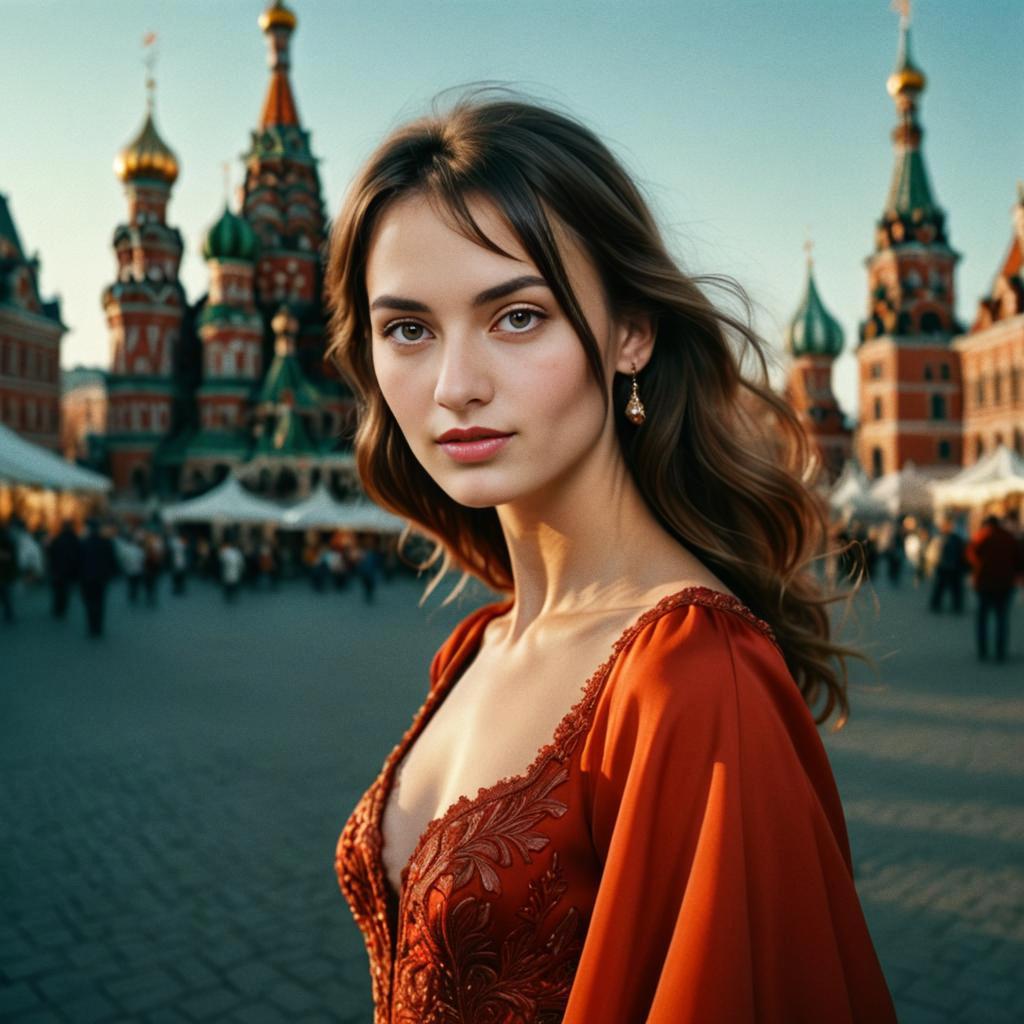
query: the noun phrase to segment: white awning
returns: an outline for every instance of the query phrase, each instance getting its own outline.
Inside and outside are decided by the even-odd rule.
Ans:
[[[38,486],[52,490],[65,491],[104,492],[111,490],[112,482],[107,477],[69,462],[53,452],[26,440],[4,425],[0,423],[0,482]]]
[[[835,510],[846,514],[869,515],[884,515],[886,511],[884,504],[869,493],[870,484],[864,472],[855,460],[849,459],[845,464],[829,495],[830,506]]]
[[[405,528],[406,522],[366,499],[339,502],[330,493],[322,481],[308,498],[283,512],[281,526],[290,529],[347,529],[355,531],[397,533]]]
[[[284,510],[281,506],[256,496],[245,490],[233,475],[229,475],[218,485],[204,494],[161,509],[159,514],[167,522],[275,523],[280,524]]]
[[[870,497],[883,505],[889,514],[920,513],[930,512],[933,506],[932,492],[933,480],[918,470],[912,460],[907,460],[902,470],[887,474],[874,481],[869,490]]]
[[[933,495],[936,506],[974,506],[1004,499],[1012,494],[1024,493],[1024,458],[1005,445],[1000,446],[973,465],[966,468],[955,476],[934,486]]]

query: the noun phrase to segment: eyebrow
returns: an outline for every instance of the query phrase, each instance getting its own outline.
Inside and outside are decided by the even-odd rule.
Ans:
[[[483,290],[473,298],[472,305],[476,307],[501,298],[526,287],[537,286],[549,287],[545,279],[535,275],[523,275]],[[380,308],[388,308],[408,312],[431,313],[430,307],[417,300],[388,295],[381,295],[374,299],[369,307],[371,311]]]

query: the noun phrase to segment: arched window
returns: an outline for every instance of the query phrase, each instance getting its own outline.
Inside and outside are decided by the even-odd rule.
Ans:
[[[976,459],[980,459],[984,455],[985,447],[983,439],[979,436],[976,440],[975,445],[975,453]]]
[[[923,371],[923,379],[929,381],[933,379],[933,373],[931,364],[925,364]]]
[[[920,319],[919,329],[921,333],[930,334],[941,333],[943,329],[941,320],[938,314],[933,311],[928,311],[923,313]]]
[[[883,475],[884,465],[883,453],[881,448],[876,446],[872,450],[872,477],[877,478]]]
[[[946,417],[946,401],[945,396],[937,394],[933,394],[930,399],[931,409],[931,420],[944,420]]]
[[[949,461],[951,454],[951,449],[950,442],[944,439],[938,441],[937,448],[937,454],[940,461]]]
[[[944,362],[940,364],[940,378],[943,380],[950,380],[950,367],[948,363]]]
[[[881,398],[875,397],[873,404],[873,412],[875,421],[883,418],[883,404]]]

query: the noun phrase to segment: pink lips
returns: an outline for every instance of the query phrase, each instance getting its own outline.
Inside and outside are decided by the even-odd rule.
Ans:
[[[441,437],[446,440],[439,440],[439,444],[452,459],[461,463],[470,463],[483,461],[489,458],[502,449],[514,435],[509,434],[501,435],[480,435],[463,439],[449,439],[460,433],[471,433],[467,432],[451,431]]]

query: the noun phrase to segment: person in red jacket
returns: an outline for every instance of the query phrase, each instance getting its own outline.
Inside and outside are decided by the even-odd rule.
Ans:
[[[1002,526],[997,516],[989,515],[984,519],[981,527],[972,537],[966,551],[967,558],[973,570],[972,581],[978,596],[977,627],[977,652],[980,660],[988,660],[988,618],[991,613],[995,618],[995,661],[1005,662],[1008,642],[1009,612],[1016,574],[1024,570],[1019,546],[1014,536]]]

